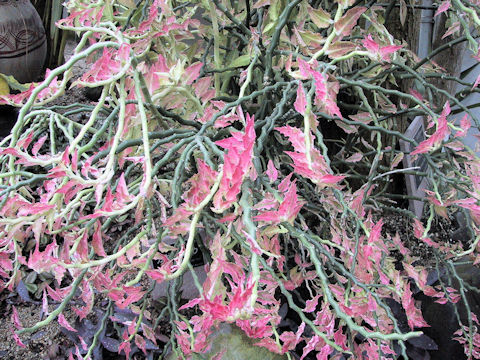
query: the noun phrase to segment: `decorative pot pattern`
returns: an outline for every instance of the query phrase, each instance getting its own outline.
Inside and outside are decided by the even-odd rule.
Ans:
[[[29,0],[0,0],[0,72],[8,75],[12,75],[20,82],[24,83],[34,81],[41,74],[46,57],[47,47],[45,31],[41,19],[36,10]]]

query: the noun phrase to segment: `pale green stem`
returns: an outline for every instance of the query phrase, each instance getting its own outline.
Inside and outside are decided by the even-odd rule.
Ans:
[[[337,58],[334,59],[328,64],[333,65],[338,62],[343,61],[356,56],[367,56],[370,54],[366,51],[356,50],[358,51],[353,51],[347,54]]]
[[[134,72],[135,87],[135,91],[138,101],[138,108],[141,120],[142,128],[142,136],[144,152],[144,158],[145,170],[143,188],[140,192],[139,196],[146,196],[150,187],[151,182],[152,178],[152,168],[150,151],[148,131],[148,122],[144,106],[142,99],[142,92],[141,94],[139,75],[138,71]]]
[[[107,163],[102,174],[95,182],[99,184],[102,184],[112,178],[114,171],[114,166],[116,159],[115,154],[123,132],[125,124],[125,112],[126,104],[125,106],[126,94],[124,86],[125,84],[125,80],[123,77],[120,82],[120,90],[119,88],[120,96],[119,102],[120,108],[118,118],[118,123],[116,132],[109,152],[108,159]],[[98,103],[103,104],[102,98]],[[102,90],[102,97],[105,91],[106,94],[105,87],[103,92]]]
[[[196,232],[196,227],[201,213],[203,209],[210,201],[216,192],[218,188],[224,171],[220,171],[215,182],[212,187],[211,191],[205,198],[194,210],[194,215],[191,221],[189,230],[189,234],[183,258],[177,270],[170,274],[165,274],[165,281],[174,279],[182,275],[187,268],[191,258],[193,249],[194,239]]]
[[[256,53],[253,59],[249,65],[247,69],[247,73],[245,81],[242,85],[239,93],[238,98],[242,98],[244,96],[246,89],[250,83],[252,79],[253,70],[256,63],[258,59],[258,53]],[[236,111],[233,107],[232,112]]]
[[[242,196],[239,203],[243,209],[243,213],[242,220],[247,230],[249,237],[254,241],[256,241],[256,234],[257,230],[251,216],[251,201],[249,201],[250,196],[250,189],[247,181],[242,184]],[[252,294],[250,298],[250,309],[247,309],[247,312],[252,311],[255,305],[258,295],[258,283],[260,279],[260,272],[258,255],[252,248],[250,251],[251,255],[251,259],[250,263],[252,280],[254,284],[252,291]],[[239,314],[240,317],[243,314]]]
[[[87,269],[91,267],[104,265],[108,263],[117,259],[122,256],[131,248],[136,245],[143,236],[147,234],[147,230],[143,230],[135,236],[131,241],[118,251],[115,253],[98,260],[94,260],[87,263],[78,263],[72,264],[60,263],[60,265],[66,269],[70,269],[74,268],[81,269]]]
[[[220,40],[218,22],[215,5],[213,1],[209,1],[210,13],[212,23],[212,27],[214,40],[214,60],[215,68],[219,69],[221,68],[220,49]],[[220,81],[220,73],[214,73],[215,93],[218,97],[221,86]]]
[[[312,149],[311,136],[311,117],[313,117],[311,100],[315,89],[315,85],[312,85],[309,91],[306,95],[306,107],[304,115],[304,137],[306,157],[308,168],[312,170],[311,147]],[[300,82],[299,85],[300,87]]]
[[[28,328],[24,328],[17,331],[17,334],[27,333],[31,333],[36,331],[41,328],[51,323],[64,309],[75,294],[77,290],[79,285],[88,270],[86,269],[81,272],[81,273],[75,280],[72,285],[71,290],[65,298],[56,309],[49,314],[45,319],[37,323],[32,327]]]
[[[310,63],[317,59],[321,56],[325,54],[333,40],[338,34],[336,32],[334,27],[333,27],[331,32],[327,38],[324,45],[323,46],[318,52],[313,55],[311,60],[309,61]],[[340,19],[343,14],[344,6],[339,3],[337,7],[336,13],[334,19],[334,23],[335,23]]]
[[[162,237],[161,233],[157,238],[156,242],[150,246],[150,247],[147,252],[147,253],[151,253],[150,254],[144,264],[140,269],[135,278],[125,284],[125,286],[129,287],[134,285],[138,283],[145,272],[149,267],[153,258],[156,254],[156,253],[155,249],[158,248],[158,244],[160,243]]]

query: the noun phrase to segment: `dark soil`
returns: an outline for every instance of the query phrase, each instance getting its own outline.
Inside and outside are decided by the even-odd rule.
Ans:
[[[408,217],[397,213],[383,214],[384,225],[382,229],[383,236],[389,234],[392,238],[397,232],[405,247],[410,250],[412,257],[417,258],[424,265],[431,268],[435,266],[434,254],[432,248],[424,242],[416,238],[413,233],[412,220]],[[458,225],[453,215],[449,220],[442,217],[436,217],[433,221],[430,234],[433,241],[442,244],[452,244],[452,234],[457,230]],[[423,220],[424,224],[426,221],[424,218]]]

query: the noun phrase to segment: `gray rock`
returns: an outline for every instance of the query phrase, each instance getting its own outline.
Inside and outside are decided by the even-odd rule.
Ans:
[[[226,350],[222,357],[222,360],[282,360],[287,359],[287,355],[280,355],[271,352],[265,348],[253,345],[256,341],[246,336],[243,331],[233,325],[227,324],[222,324],[212,335],[210,339],[212,345],[210,350],[204,354],[195,355],[191,358],[195,360],[204,359],[210,359],[221,351]],[[167,358],[167,360],[177,360],[173,354],[170,354]]]

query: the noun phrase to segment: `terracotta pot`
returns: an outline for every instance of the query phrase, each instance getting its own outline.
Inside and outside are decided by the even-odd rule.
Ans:
[[[0,72],[8,75],[12,75],[20,82],[24,83],[35,81],[43,69],[47,51],[47,45],[45,31],[41,19],[36,10],[29,0],[0,0]]]

